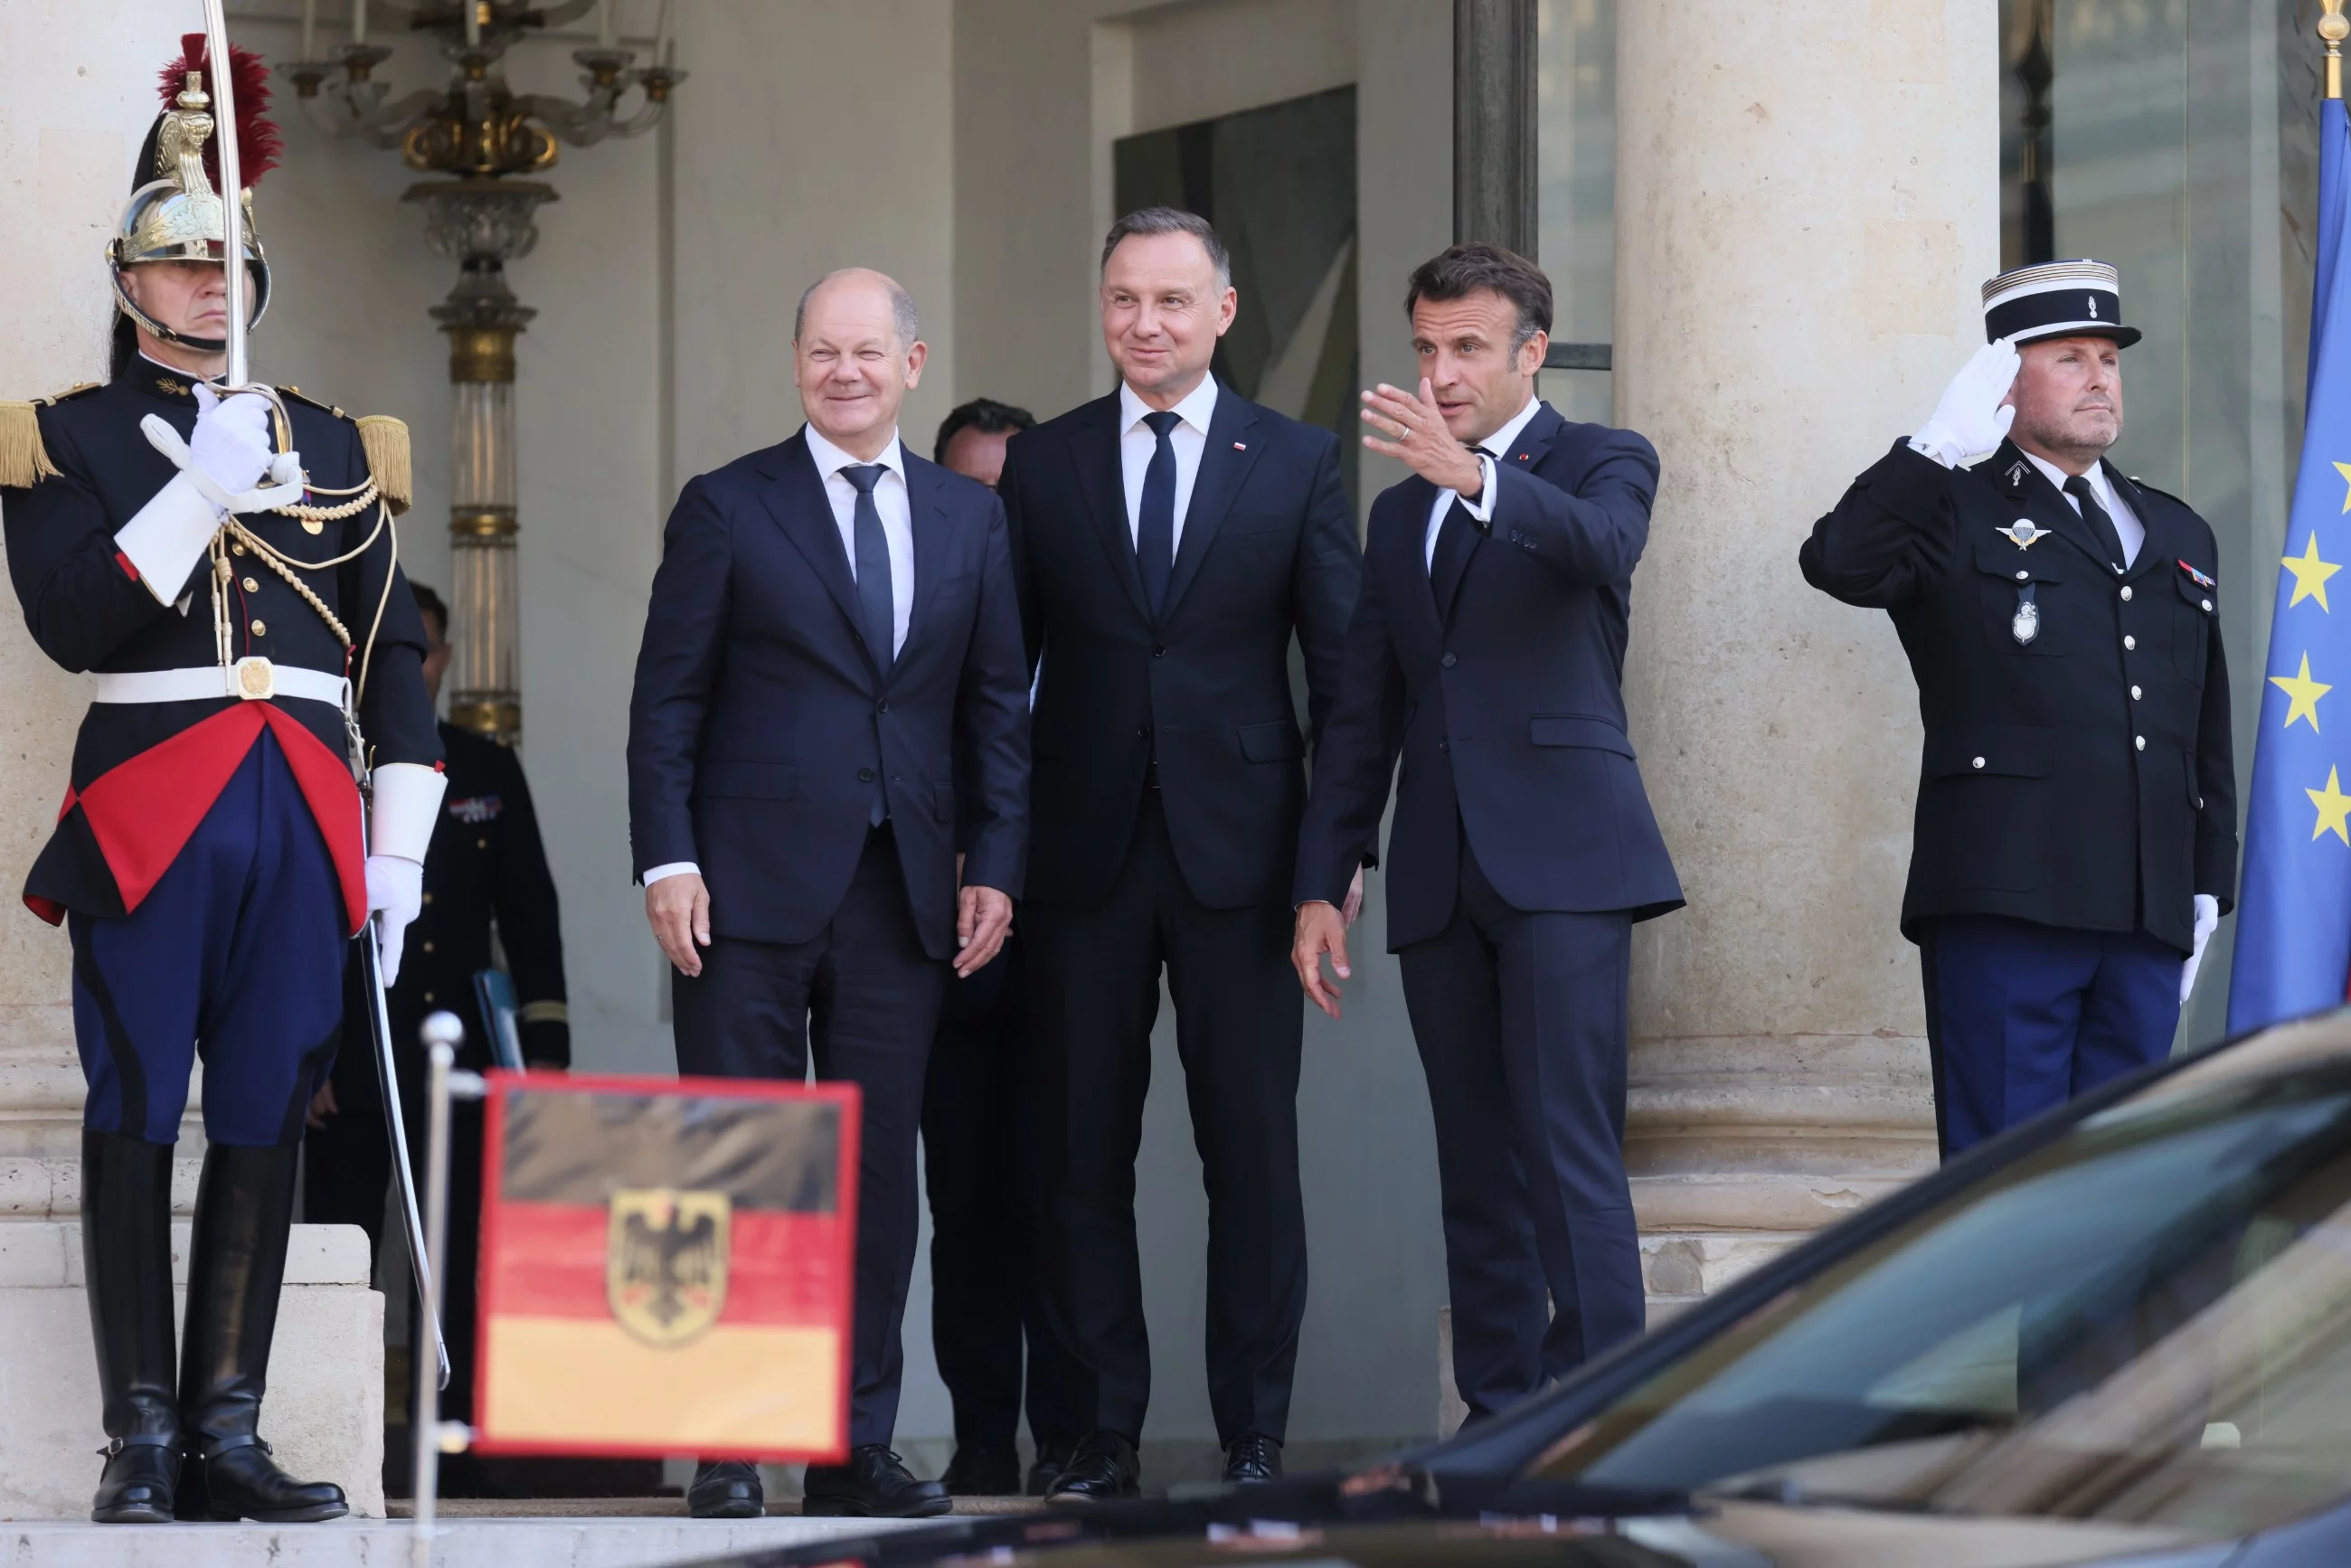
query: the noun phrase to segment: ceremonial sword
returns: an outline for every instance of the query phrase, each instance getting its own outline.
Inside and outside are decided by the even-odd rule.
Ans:
[[[239,166],[233,68],[223,0],[204,0],[208,63],[213,67],[214,134],[221,176],[226,358],[224,393],[259,392],[276,402],[273,392],[251,385],[248,373],[241,171]],[[393,1043],[378,941],[379,919],[372,915],[360,942],[371,1025],[408,1252],[417,1289],[418,1319],[429,1325],[438,1368],[438,1386],[447,1386],[450,1364],[432,1282],[433,1271],[409,1158]],[[372,795],[364,770],[360,781],[363,797]],[[364,758],[354,758],[354,768],[365,770]],[[366,821],[362,811],[363,854]]]

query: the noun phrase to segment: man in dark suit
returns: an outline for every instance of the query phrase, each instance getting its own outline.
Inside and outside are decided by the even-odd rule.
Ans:
[[[1889,613],[1917,684],[1925,743],[1901,931],[1919,946],[1939,1140],[1946,1157],[2082,1092],[2168,1055],[2205,945],[2233,900],[2238,850],[2231,722],[2213,531],[2186,503],[2124,476],[2105,456],[2124,429],[2120,355],[2140,334],[2122,322],[2117,270],[2087,259],[2019,267],[1983,285],[1987,342],[1952,381],[1929,423],[1860,476],[1801,549],[1805,580],[1840,601]]]
[[[1284,970],[1289,866],[1304,792],[1301,735],[1288,674],[1292,636],[1301,651],[1314,727],[1329,709],[1361,564],[1332,435],[1248,402],[1208,374],[1216,342],[1235,317],[1228,256],[1215,230],[1196,215],[1158,207],[1120,219],[1104,246],[1099,304],[1119,390],[1012,439],[1000,485],[1016,549],[1030,653],[1041,658],[1025,933],[1049,1249],[1049,1316],[1082,1368],[1085,1432],[1052,1494],[1090,1500],[1134,1491],[1151,1372],[1132,1199],[1163,966],[1173,994],[1190,1113],[1209,1198],[1207,1376],[1228,1479],[1262,1480],[1278,1473],[1307,1277],[1295,1117],[1303,1013]]]
[[[949,972],[976,973],[1001,946],[1027,856],[1028,685],[1003,511],[987,490],[904,450],[898,412],[926,359],[912,298],[881,274],[855,268],[829,276],[803,296],[794,329],[795,377],[808,422],[799,434],[688,482],[670,517],[636,673],[629,747],[632,851],[653,933],[674,967],[672,1005],[681,1073],[800,1080],[812,1050],[818,1077],[859,1084],[862,1117],[849,1463],[809,1468],[806,1512],[916,1517],[947,1511],[945,1490],[914,1479],[891,1449],[903,1364],[900,1331],[919,1222],[915,1153],[926,1059]],[[751,1465],[704,1463],[688,1494],[697,1517],[750,1517],[764,1501]],[[959,801],[954,757],[969,759]]]
[[[1681,893],[1635,767],[1620,691],[1633,573],[1646,543],[1659,465],[1650,443],[1633,432],[1569,423],[1534,395],[1552,318],[1552,287],[1534,264],[1496,246],[1455,246],[1412,274],[1405,301],[1422,377],[1418,395],[1385,384],[1364,395],[1365,446],[1407,462],[1416,473],[1378,497],[1370,518],[1364,591],[1349,632],[1343,692],[1320,748],[1297,861],[1295,969],[1308,995],[1335,1019],[1340,1006],[1320,961],[1350,975],[1338,899],[1378,828],[1400,752],[1404,761],[1388,852],[1388,928],[1431,1095],[1436,1127],[1458,1386],[1473,1419],[1485,1417],[1641,1330],[1645,1293],[1622,1145],[1626,1089],[1626,995],[1632,925],[1681,906]]]
[[[935,1361],[953,1404],[956,1451],[941,1480],[951,1495],[1006,1495],[1024,1490],[1016,1437],[1025,1396],[1036,1454],[1025,1490],[1039,1494],[1059,1473],[1074,1446],[1069,1358],[1043,1322],[1032,1226],[1026,1211],[1027,1097],[1019,1085],[1024,1015],[1019,936],[1015,932],[986,968],[949,987],[930,1056],[923,1116],[925,1173],[932,1218],[932,1330]],[[935,436],[935,458],[942,466],[995,488],[1010,436],[1037,423],[1028,410],[981,397],[951,410]]]

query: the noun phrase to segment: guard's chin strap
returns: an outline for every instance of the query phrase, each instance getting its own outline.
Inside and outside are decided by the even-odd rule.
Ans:
[[[210,339],[183,334],[162,324],[138,306],[124,288],[120,266],[109,266],[111,290],[118,308],[136,325],[161,340],[208,354],[225,353],[227,346],[225,339]],[[264,280],[257,290],[248,328],[257,326],[267,308],[268,298],[266,269],[262,275]]]

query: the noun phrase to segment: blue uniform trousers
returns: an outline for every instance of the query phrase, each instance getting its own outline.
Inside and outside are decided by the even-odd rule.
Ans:
[[[302,1137],[305,1106],[330,1067],[339,1041],[348,931],[338,875],[308,803],[274,737],[264,730],[168,871],[134,911],[116,919],[70,915],[76,1040],[89,1088],[84,1126],[165,1145],[176,1142],[195,1059],[205,1063],[203,1106],[207,1139],[242,1147],[292,1145]]]
[[[2183,953],[2144,932],[2111,933],[2054,927],[1999,916],[1966,915],[1934,919],[1921,933],[1920,950],[1939,1145],[1945,1159],[2102,1083],[2168,1056],[2177,1027]]]

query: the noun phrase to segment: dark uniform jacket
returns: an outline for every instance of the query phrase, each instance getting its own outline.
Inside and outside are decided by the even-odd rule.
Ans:
[[[206,559],[160,601],[117,549],[113,536],[178,472],[139,430],[141,416],[157,413],[187,439],[197,418],[191,378],[140,357],[118,381],[66,395],[37,408],[41,442],[59,474],[0,494],[10,575],[34,641],[68,671],[122,672],[209,666],[218,664]],[[357,886],[360,816],[343,717],[333,705],[292,697],[250,703],[228,697],[160,704],[92,704],[79,728],[61,820],[27,876],[26,903],[53,921],[67,910],[113,917],[136,905],[169,865],[258,732],[252,716],[265,709],[341,871],[354,932],[364,920],[364,891]],[[438,764],[441,751],[420,670],[426,640],[386,531],[349,564],[296,573],[363,647],[380,601],[383,612],[358,715],[373,763]],[[328,624],[288,582],[239,546],[228,591],[234,659],[252,655],[341,675],[346,652]],[[348,416],[290,393],[285,397],[293,439],[312,484],[323,490],[361,486],[370,475],[357,427]],[[243,516],[246,528],[296,562],[322,561],[353,551],[377,522],[372,505],[351,517],[310,528],[278,513]],[[309,505],[336,506],[348,497],[313,494]]]
[[[558,902],[524,772],[512,749],[444,722],[438,728],[449,780],[424,865],[423,909],[406,934],[401,976],[389,998],[395,1041],[414,1041],[424,1016],[442,1008],[456,1012],[467,1030],[462,1064],[479,1070],[493,1061],[472,980],[477,971],[493,966],[493,925],[513,984],[525,1061],[569,1066],[570,1052]]]
[[[1497,496],[1488,528],[1474,532],[1449,603],[1438,603],[1425,549],[1437,489],[1416,474],[1383,493],[1371,510],[1362,596],[1348,632],[1344,685],[1316,760],[1312,798],[1297,855],[1293,900],[1338,903],[1376,832],[1399,755],[1403,759],[1387,858],[1389,940],[1393,949],[1441,934],[1453,915],[1463,838],[1496,892],[1520,911],[1628,912],[1638,921],[1680,908],[1684,899],[1628,741],[1621,685],[1634,570],[1646,545],[1659,464],[1652,445],[1637,433],[1567,421],[1545,403],[1496,464]]]
[[[1888,611],[1915,673],[1925,734],[1903,932],[1916,941],[1924,921],[1958,913],[2001,915],[2069,929],[2145,932],[2185,952],[2192,947],[2193,894],[2213,894],[2224,914],[2233,903],[2237,852],[2229,695],[2217,605],[2217,549],[2210,528],[2184,503],[2105,467],[2110,482],[2145,524],[2146,538],[2129,569],[2118,577],[2083,517],[2011,443],[1972,469],[1947,469],[1903,444],[1859,477],[1801,549],[1807,581],[1847,603]],[[2030,587],[2038,627],[2029,642],[2016,637],[2020,594]],[[2004,531],[2022,518],[2055,534],[2022,549]]]
[[[1292,692],[1289,650],[1294,633],[1301,654],[1310,725],[1318,734],[1336,695],[1345,628],[1359,587],[1360,554],[1332,434],[1254,404],[1220,386],[1159,615],[1148,610],[1123,495],[1118,396],[1100,398],[1012,438],[999,486],[1011,528],[1030,656],[1043,660],[1033,723],[1035,779],[1028,896],[1080,908],[1102,904],[1119,875],[1154,763],[1175,858],[1193,896],[1213,909],[1282,902],[1305,798],[1305,744]]]

